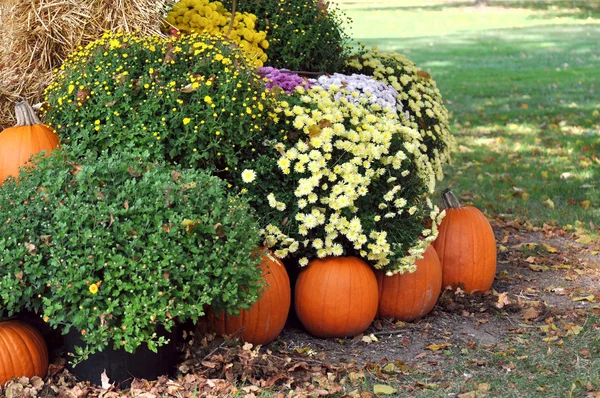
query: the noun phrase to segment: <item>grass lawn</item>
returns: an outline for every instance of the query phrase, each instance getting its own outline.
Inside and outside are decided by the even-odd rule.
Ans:
[[[530,8],[505,8],[497,5],[511,2],[490,1],[490,7],[475,7],[473,1],[453,2],[446,0],[423,2],[393,0],[372,3],[361,0],[342,0],[339,5],[353,21],[352,35],[356,40],[388,50],[404,53],[421,68],[428,71],[437,83],[452,114],[452,128],[458,142],[452,164],[446,168],[446,178],[438,185],[441,189],[449,186],[458,192],[465,203],[476,205],[490,216],[503,216],[528,219],[534,224],[580,225],[595,232],[600,225],[600,25],[598,2],[586,2],[578,9],[564,7],[574,2],[519,2],[530,4]]]

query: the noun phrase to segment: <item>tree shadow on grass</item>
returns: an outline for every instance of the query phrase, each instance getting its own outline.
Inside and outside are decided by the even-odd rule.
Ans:
[[[485,4],[489,6],[496,6],[510,8],[522,8],[537,11],[547,11],[547,12],[534,15],[532,18],[540,18],[544,19],[561,18],[586,19],[591,18],[600,18],[600,0],[484,0]]]

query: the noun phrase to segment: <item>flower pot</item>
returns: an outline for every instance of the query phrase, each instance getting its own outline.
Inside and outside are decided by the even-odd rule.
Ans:
[[[169,339],[169,343],[158,348],[157,353],[151,351],[144,345],[140,346],[134,353],[129,353],[122,349],[114,350],[110,344],[103,351],[90,355],[87,360],[82,361],[74,366],[69,362],[67,368],[74,376],[83,381],[88,381],[96,385],[102,385],[101,376],[105,370],[110,383],[125,388],[129,387],[133,378],[141,379],[154,380],[163,375],[174,376],[179,361],[177,347],[177,333],[174,328],[172,332],[163,331],[163,335]],[[73,347],[84,345],[77,331],[72,329],[64,337],[66,352],[75,352]]]

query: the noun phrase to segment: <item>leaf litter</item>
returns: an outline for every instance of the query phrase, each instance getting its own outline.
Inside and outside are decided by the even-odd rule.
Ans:
[[[453,352],[467,352],[476,348],[514,356],[516,344],[528,344],[532,334],[541,341],[559,346],[563,340],[580,334],[589,315],[600,314],[600,257],[596,240],[583,234],[546,225],[539,228],[533,227],[526,222],[498,219],[492,222],[498,245],[498,267],[495,281],[490,292],[471,296],[460,290],[444,290],[436,306],[428,316],[411,323],[388,320],[377,320],[362,334],[353,338],[333,339],[318,339],[308,335],[292,316],[278,340],[264,347],[236,343],[235,339],[225,339],[196,331],[188,331],[183,357],[175,377],[162,376],[153,381],[133,379],[129,390],[105,383],[98,387],[76,380],[65,368],[66,360],[62,355],[55,356],[44,381],[38,377],[13,379],[0,388],[0,395],[10,398],[23,397],[97,397],[102,398],[125,397],[216,397],[235,396],[253,398],[266,391],[278,398],[311,396],[370,397],[396,394],[400,383],[403,396],[421,390],[443,390],[453,383],[443,376],[455,361]],[[490,384],[480,383],[456,395],[463,398],[490,396]],[[515,370],[517,359],[526,360],[528,356],[522,355],[506,361],[501,368],[508,372]],[[475,369],[488,367],[487,361],[473,358],[471,366]],[[416,372],[428,372],[427,381],[413,380],[410,376]],[[579,353],[581,358],[589,358],[594,354],[583,348]],[[586,389],[594,394],[593,385]]]

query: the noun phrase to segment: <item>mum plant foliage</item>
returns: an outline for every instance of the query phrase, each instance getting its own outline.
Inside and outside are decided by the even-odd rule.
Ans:
[[[321,0],[262,0],[258,1],[237,1],[237,10],[257,15],[256,26],[260,31],[266,31],[269,48],[265,51],[269,59],[268,65],[279,68],[286,68],[297,71],[311,71],[332,73],[341,71],[344,66],[344,60],[348,53],[350,38],[344,31],[344,25],[349,21],[342,11],[336,8],[329,2]],[[224,0],[223,4],[230,10],[232,5],[232,0]]]
[[[248,63],[241,51],[229,42],[215,36],[194,34],[167,38],[156,36],[140,37],[132,34],[108,33],[99,40],[71,55],[61,67],[46,91],[46,104],[45,121],[52,126],[61,138],[61,144],[68,145],[76,156],[108,150],[134,153],[146,150],[151,156],[187,167],[215,169],[224,174],[235,169],[243,158],[239,155],[246,150],[252,152],[253,145],[261,145],[264,135],[263,129],[267,118],[267,96],[262,79]]]
[[[204,168],[226,180],[229,189],[244,196],[256,211],[262,231],[261,242],[272,248],[278,257],[296,257],[303,266],[311,259],[342,255],[357,255],[390,274],[414,270],[414,264],[435,237],[442,213],[429,199],[442,172],[452,140],[448,130],[448,116],[434,83],[404,58],[370,53],[363,49],[346,66],[354,75],[334,74],[306,81],[283,70],[267,69],[267,75],[278,77],[265,80],[246,62],[242,53],[231,43],[218,38],[195,34],[174,38],[141,38],[108,33],[104,38],[77,53],[66,62],[47,92],[48,106],[47,119],[76,157],[108,151],[147,152],[152,156],[187,168]],[[270,86],[276,79],[288,83],[285,88]]]
[[[210,305],[233,312],[256,301],[261,287],[258,257],[251,254],[259,240],[259,228],[246,203],[238,197],[228,193],[222,181],[203,172],[127,155],[91,157],[77,164],[66,150],[38,161],[36,169],[21,172],[18,184],[11,178],[0,187],[0,219],[2,223],[0,238],[0,315],[10,315],[22,309],[33,310],[41,314],[49,325],[66,333],[72,328],[79,332],[86,346],[77,351],[80,358],[110,345],[132,352],[143,343],[153,350],[166,341],[155,333],[160,324],[169,330],[178,322],[196,319],[204,314],[204,305]]]
[[[246,56],[254,65],[261,67],[267,60],[267,56],[264,51],[269,48],[269,43],[266,39],[267,33],[263,30],[257,32],[256,27],[257,16],[246,12],[236,12],[232,20],[231,12],[224,7],[221,2],[205,0],[181,0],[173,5],[172,9],[168,14],[166,20],[170,25],[185,33],[207,33],[213,35],[226,37],[232,41],[244,51]]]

